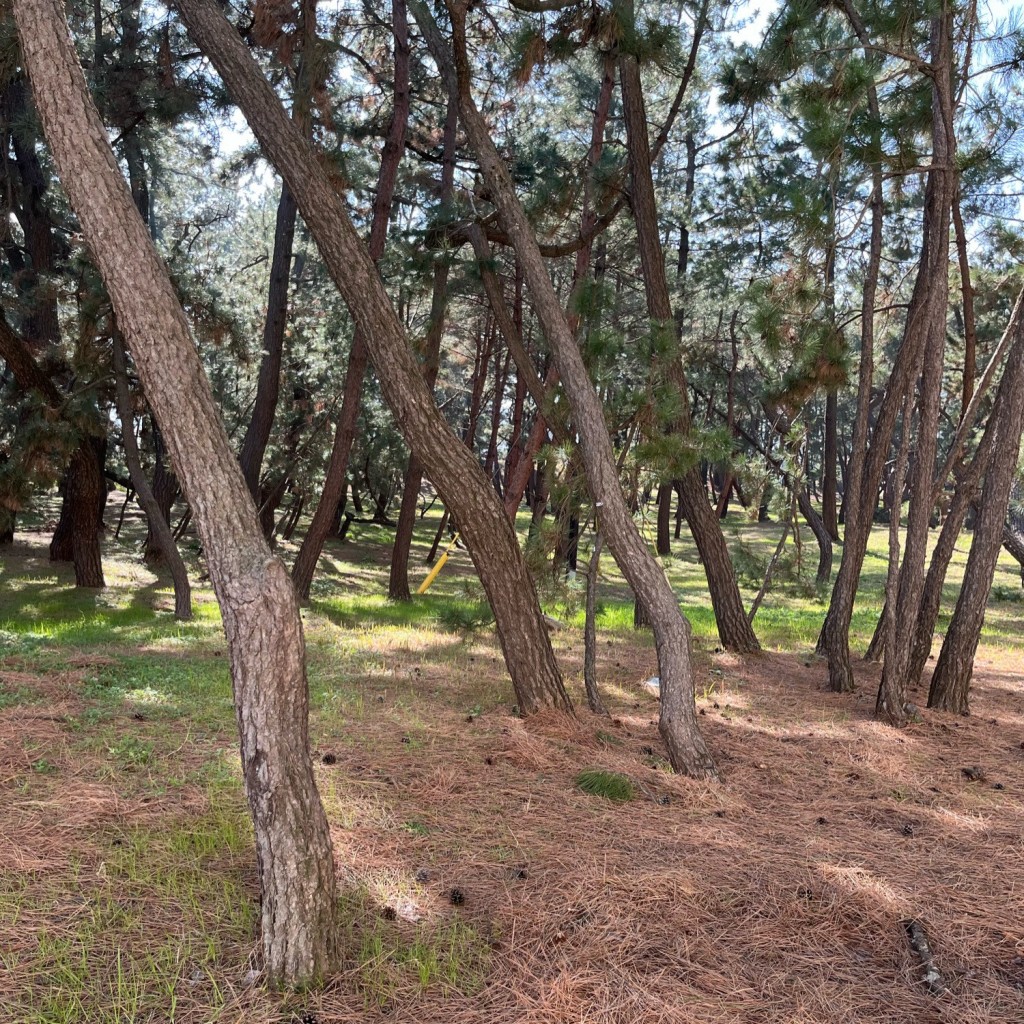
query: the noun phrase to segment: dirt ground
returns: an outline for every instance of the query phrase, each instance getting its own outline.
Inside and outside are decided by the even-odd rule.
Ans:
[[[101,646],[65,652],[63,670],[39,673],[28,656],[4,658],[0,678],[5,692],[37,697],[0,710],[0,852],[6,900],[0,907],[0,1020],[60,1020],[43,995],[62,984],[51,947],[62,934],[97,976],[158,941],[185,950],[165,974],[175,985],[162,995],[143,968],[134,968],[139,997],[126,1001],[113,981],[105,1008],[83,1002],[78,1020],[274,1021],[631,1022],[1024,1022],[1024,685],[1017,655],[984,649],[977,668],[972,718],[925,712],[924,721],[899,734],[870,719],[877,668],[859,665],[860,692],[841,696],[823,691],[824,667],[810,656],[769,654],[743,660],[720,654],[703,655],[699,675],[701,720],[724,773],[721,784],[696,783],[668,773],[655,725],[656,703],[638,684],[654,666],[649,642],[620,636],[605,641],[600,668],[612,709],[611,718],[549,716],[522,721],[503,704],[470,705],[502,676],[496,642],[487,631],[470,639],[439,635],[432,650],[416,646],[418,633],[379,635],[359,683],[359,715],[314,711],[312,739],[346,901],[345,968],[324,992],[279,1000],[254,984],[254,915],[200,972],[193,969],[181,904],[165,895],[133,908],[147,928],[113,927],[86,940],[76,924],[99,899],[130,904],[133,891],[106,877],[113,835],[136,834],[208,816],[219,799],[240,812],[238,792],[187,784],[153,795],[80,743],[69,722],[87,719],[86,679],[118,665],[118,652]],[[159,774],[188,776],[189,767],[232,756],[230,726],[206,731],[190,716],[172,721],[158,737]],[[573,780],[583,766],[622,772],[636,783],[637,799],[621,804],[580,792]],[[204,872],[238,882],[236,900],[254,900],[255,878],[244,835],[235,848],[205,861]],[[902,921],[922,923],[949,993],[929,995]],[[560,634],[560,655],[570,675],[580,666],[580,638]],[[130,732],[140,716],[128,704],[116,713],[116,735]],[[45,749],[46,772],[31,758]]]

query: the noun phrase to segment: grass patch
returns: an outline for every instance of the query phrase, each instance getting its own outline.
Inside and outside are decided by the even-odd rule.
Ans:
[[[627,802],[633,799],[636,793],[636,788],[629,778],[622,774],[596,769],[586,769],[575,776],[575,785],[582,791],[591,795],[599,796],[614,802]]]

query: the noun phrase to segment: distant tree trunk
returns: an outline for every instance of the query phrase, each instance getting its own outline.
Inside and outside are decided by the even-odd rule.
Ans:
[[[134,418],[127,374],[125,351],[120,333],[115,329],[112,344],[112,361],[115,377],[118,412],[121,423],[122,442],[126,461],[135,491],[163,553],[163,560],[171,572],[175,596],[175,618],[184,621],[192,619],[191,592],[186,568],[178,551],[168,523],[164,518],[142,467],[134,430]]]
[[[638,532],[624,499],[603,408],[554,289],[531,226],[519,200],[507,168],[497,152],[486,123],[473,100],[465,34],[465,9],[451,5],[453,48],[463,125],[506,231],[521,264],[540,324],[559,367],[579,439],[590,495],[601,506],[602,532],[622,572],[650,615],[654,626],[662,687],[660,729],[674,769],[699,777],[716,777],[716,768],[697,724],[690,653],[690,629],[663,570]],[[416,18],[435,51],[444,48],[437,40],[437,29],[421,0],[413,0]]]
[[[334,441],[320,499],[293,566],[292,576],[301,599],[308,599],[313,576],[344,487],[351,448],[356,434],[363,382],[370,355],[363,329],[357,321],[349,356],[343,398]],[[410,57],[406,6],[402,0],[392,3],[392,24],[394,43],[393,113],[383,148],[371,218],[370,235],[367,246],[371,260],[379,261],[384,252],[398,171],[403,156],[411,99],[409,79]]]
[[[133,203],[88,90],[59,0],[17,0],[14,11],[39,113],[57,168],[101,273],[156,416],[164,426],[171,452],[191,500],[227,634],[241,743],[243,777],[255,827],[262,896],[264,968],[271,985],[300,985],[316,982],[334,967],[337,936],[334,866],[326,818],[316,790],[309,754],[304,646],[298,607],[283,564],[273,557],[261,533],[249,493],[230,447],[186,320],[166,270]]]
[[[961,479],[957,481],[956,492],[945,519],[933,552],[923,591],[922,603],[914,630],[912,651],[908,669],[908,687],[919,683],[931,651],[933,637],[941,604],[943,587],[950,562],[962,530],[967,510],[974,502],[983,477],[991,460],[995,433],[995,418],[991,414],[983,438],[975,455]]]
[[[374,363],[384,396],[410,446],[418,451],[430,478],[457,519],[495,615],[497,629],[520,709],[526,714],[545,706],[570,707],[540,610],[535,589],[508,519],[476,460],[452,434],[433,401],[375,267],[315,154],[284,112],[274,90],[213,0],[177,0],[177,7],[195,41],[215,65],[271,161],[292,190],[304,220],[319,247],[326,266],[372,350]]]
[[[417,502],[422,484],[423,466],[415,451],[410,451],[403,487],[403,494],[392,552],[389,580],[389,596],[390,600],[407,601],[411,599],[408,575],[409,560]],[[451,258],[447,251],[442,251],[434,260],[430,322],[422,348],[424,379],[429,389],[433,390],[439,370],[440,347],[444,332],[448,300],[448,281]],[[457,102],[449,97],[443,140],[442,169],[439,196],[440,203],[450,203],[453,194],[458,120]]]
[[[1024,420],[1024,311],[1018,302],[1013,327],[1015,338],[999,388],[997,433],[990,464],[986,472],[973,539],[960,593],[932,678],[928,706],[964,714],[969,711],[969,694],[974,662],[1003,536],[1007,506],[1017,466]]]
[[[155,459],[152,490],[162,518],[169,524],[172,506],[179,489],[179,483],[173,469],[168,467],[163,436],[155,417],[153,417],[153,439]],[[146,563],[152,566],[159,565],[163,556],[161,547],[151,524],[149,524],[143,547],[143,556]]]
[[[657,521],[656,550],[659,555],[666,556],[671,554],[671,541],[670,537],[671,515],[672,511],[671,502],[673,491],[672,483],[664,483],[659,486],[657,501]]]
[[[649,314],[659,330],[673,331],[678,342],[678,331],[670,299],[659,232],[651,166],[646,114],[638,63],[633,55],[621,54],[618,62],[629,153],[632,209],[636,225]],[[727,648],[741,653],[757,651],[760,646],[745,612],[725,538],[697,470],[691,470],[682,476],[680,493],[686,517],[703,563],[721,642]],[[681,359],[676,352],[660,368],[666,379],[675,389],[684,408],[673,430],[683,434],[689,433],[688,389]]]
[[[833,390],[826,395],[824,431],[822,489],[822,522],[831,541],[839,541],[837,510],[838,432],[838,392]]]
[[[1022,586],[1024,586],[1024,535],[1016,526],[1008,520],[1004,525],[1003,532],[1003,548],[1017,561],[1021,568],[1021,576]]]
[[[86,436],[72,455],[65,480],[65,490],[60,519],[50,546],[51,561],[70,561],[74,563],[76,586],[90,588],[102,588],[105,584],[103,575],[100,536],[102,525],[102,511],[107,493],[103,467],[103,453],[106,444],[99,438]]]
[[[257,500],[262,463],[273,425],[279,394],[283,348],[288,311],[288,294],[297,208],[294,200],[286,185],[282,185],[277,211],[273,253],[262,342],[262,355],[253,410],[242,444],[239,460],[250,494]]]
[[[906,391],[919,374],[921,356],[930,334],[932,285],[948,275],[948,236],[934,229],[948,220],[938,204],[948,198],[945,186],[947,169],[933,169],[929,174],[920,261],[915,286],[907,312],[903,339],[872,429],[872,395],[874,364],[874,306],[882,248],[883,202],[880,129],[874,127],[869,145],[872,156],[871,237],[862,293],[861,365],[858,392],[858,401],[844,509],[846,519],[842,559],[818,643],[818,653],[828,658],[830,688],[839,693],[855,689],[849,647],[849,632],[855,597],[877,502],[878,489],[891,444],[894,428]],[[842,6],[871,60],[874,51],[862,22],[849,0],[842,0]],[[868,106],[874,123],[882,124],[874,84],[868,86]],[[946,128],[941,124],[935,144],[941,148]]]
[[[593,713],[602,715],[607,713],[601,699],[597,679],[596,654],[596,600],[600,555],[603,543],[601,534],[599,530],[595,535],[594,544],[588,568],[585,608],[584,649],[584,680],[588,706]]]

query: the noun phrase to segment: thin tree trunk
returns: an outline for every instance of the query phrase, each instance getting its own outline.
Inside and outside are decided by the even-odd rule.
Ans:
[[[638,64],[632,55],[622,53],[618,62],[629,153],[632,209],[636,225],[649,314],[658,330],[673,332],[677,344],[679,337],[670,299],[658,227],[645,108]],[[741,653],[757,651],[760,646],[744,610],[735,573],[721,527],[696,470],[689,470],[681,479],[681,501],[704,567],[721,643],[727,648]],[[686,436],[690,430],[687,382],[680,357],[677,353],[667,359],[659,369],[676,391],[683,409],[672,429]]]
[[[594,545],[588,569],[585,608],[584,651],[584,675],[585,689],[589,708],[593,713],[603,715],[607,713],[601,699],[597,680],[596,657],[596,597],[598,585],[598,576],[601,550],[603,546],[603,539],[599,529],[595,535]]]
[[[370,355],[364,330],[358,320],[351,345],[341,409],[321,496],[293,567],[292,576],[301,599],[308,600],[312,579],[324,544],[334,519],[334,513],[343,491],[351,448],[356,434],[363,382]],[[371,261],[378,262],[384,252],[398,171],[403,155],[411,100],[409,75],[410,61],[407,14],[403,0],[396,0],[392,5],[394,56],[393,111],[381,158],[367,247]]]
[[[192,619],[191,592],[186,568],[174,541],[169,525],[164,518],[142,467],[134,430],[134,416],[129,388],[124,347],[120,332],[114,328],[112,344],[112,361],[115,378],[118,413],[121,423],[122,442],[126,461],[135,491],[162,550],[164,563],[168,566],[172,577],[175,596],[175,618],[184,621]]]
[[[933,162],[939,166],[929,174],[929,186],[935,195],[926,201],[926,216],[931,218],[929,238],[931,282],[925,316],[928,322],[918,402],[918,429],[916,453],[909,479],[911,500],[909,509],[903,558],[893,606],[895,623],[917,623],[923,590],[930,523],[934,506],[932,497],[936,463],[945,345],[947,328],[950,213],[955,187],[955,147],[951,74],[953,62],[952,15],[944,3],[942,13],[932,19],[931,56],[934,67],[932,101]],[[875,713],[897,728],[906,725],[907,679],[912,643],[894,641],[887,650]],[[896,511],[898,517],[902,493],[896,493]],[[905,430],[909,430],[909,417],[905,418]]]
[[[844,534],[843,555],[817,646],[818,653],[828,658],[830,687],[833,691],[846,692],[855,689],[849,647],[849,631],[863,558],[859,537],[870,533],[874,504],[869,498],[872,488],[864,487],[871,429],[871,407],[874,377],[874,328],[875,306],[883,244],[884,199],[882,161],[881,117],[876,87],[872,80],[867,87],[867,105],[872,124],[869,148],[872,186],[869,204],[871,212],[870,240],[862,287],[861,320],[861,345],[856,412],[843,501]],[[862,45],[866,59],[871,62],[875,52],[865,27],[851,0],[841,0],[841,6]],[[877,492],[877,477],[872,489]]]
[[[409,559],[417,504],[423,477],[423,465],[415,451],[410,451],[403,487],[403,494],[392,552],[389,580],[389,596],[390,600],[407,601],[411,599],[408,576]],[[448,300],[448,282],[451,258],[446,249],[435,259],[433,271],[433,286],[429,327],[423,345],[423,376],[428,388],[433,391],[439,370],[440,346],[443,337]],[[453,195],[458,117],[457,101],[449,98],[444,130],[441,181],[439,199],[442,204],[450,203]]]
[[[657,499],[657,514],[656,547],[657,553],[662,556],[667,556],[671,554],[671,548],[670,527],[671,523],[673,486],[670,482],[660,484]]]
[[[171,512],[174,501],[180,489],[178,481],[173,469],[168,466],[162,432],[154,415],[152,421],[152,433],[154,449],[154,466],[152,490],[162,517],[166,523],[170,523]],[[143,559],[150,567],[158,565],[162,558],[162,549],[157,538],[152,524],[148,524],[146,537],[143,546]]]
[[[434,403],[376,269],[314,152],[285,114],[276,95],[245,46],[213,0],[178,0],[177,6],[193,38],[213,62],[273,164],[294,193],[303,219],[318,245],[329,272],[352,312],[370,347],[384,396],[410,446],[419,452],[427,472],[458,521],[495,616],[499,636],[520,709],[526,714],[545,706],[570,707],[538,603],[536,592],[515,536],[500,503],[471,453],[454,437]]]
[[[286,185],[282,185],[277,211],[273,253],[262,342],[262,356],[252,414],[242,443],[239,460],[248,488],[254,499],[258,497],[261,468],[274,420],[278,401],[284,340],[288,311],[288,290],[297,210],[295,202]]]
[[[61,178],[100,270],[154,412],[164,426],[171,453],[191,500],[228,639],[241,745],[243,775],[255,828],[262,895],[264,966],[271,984],[299,985],[316,982],[334,967],[337,937],[334,867],[327,821],[316,790],[309,753],[304,646],[297,602],[283,565],[271,553],[261,533],[251,499],[230,447],[186,320],[170,280],[120,172],[87,87],[59,0],[17,0],[14,11],[38,110]]]

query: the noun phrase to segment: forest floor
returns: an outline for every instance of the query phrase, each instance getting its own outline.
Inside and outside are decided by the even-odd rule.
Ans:
[[[640,684],[657,669],[650,636],[634,633],[622,582],[607,568],[599,626],[599,678],[612,715],[514,717],[509,682],[464,554],[458,553],[430,595],[404,608],[383,601],[388,531],[359,525],[349,545],[331,545],[307,620],[315,770],[332,827],[343,901],[342,970],[323,993],[274,997],[263,991],[257,972],[257,890],[251,831],[242,794],[224,640],[210,591],[198,589],[196,621],[174,623],[169,590],[137,562],[138,523],[106,544],[107,589],[75,593],[70,567],[47,563],[45,521],[4,554],[0,571],[0,1022],[414,1022],[780,1022],[1019,1022],[1024,1020],[1024,605],[1013,563],[1002,564],[976,669],[971,718],[924,711],[922,722],[897,733],[870,718],[879,668],[857,660],[858,692],[839,696],[824,690],[825,668],[811,652],[823,601],[800,584],[772,593],[758,622],[767,653],[743,660],[716,650],[698,565],[679,555],[668,567],[696,629],[700,720],[723,772],[721,784],[698,783],[670,774],[656,728],[657,703]],[[573,697],[582,706],[580,593],[552,585],[545,606],[568,624],[552,636]],[[880,528],[867,567],[854,635],[862,649],[878,609],[885,537]],[[923,924],[949,993],[930,996],[904,930],[906,918]],[[588,767],[621,773],[633,782],[634,799],[619,803],[581,791],[575,778]],[[778,528],[737,526],[732,543],[769,552]],[[416,540],[422,551],[436,522],[427,517]]]

